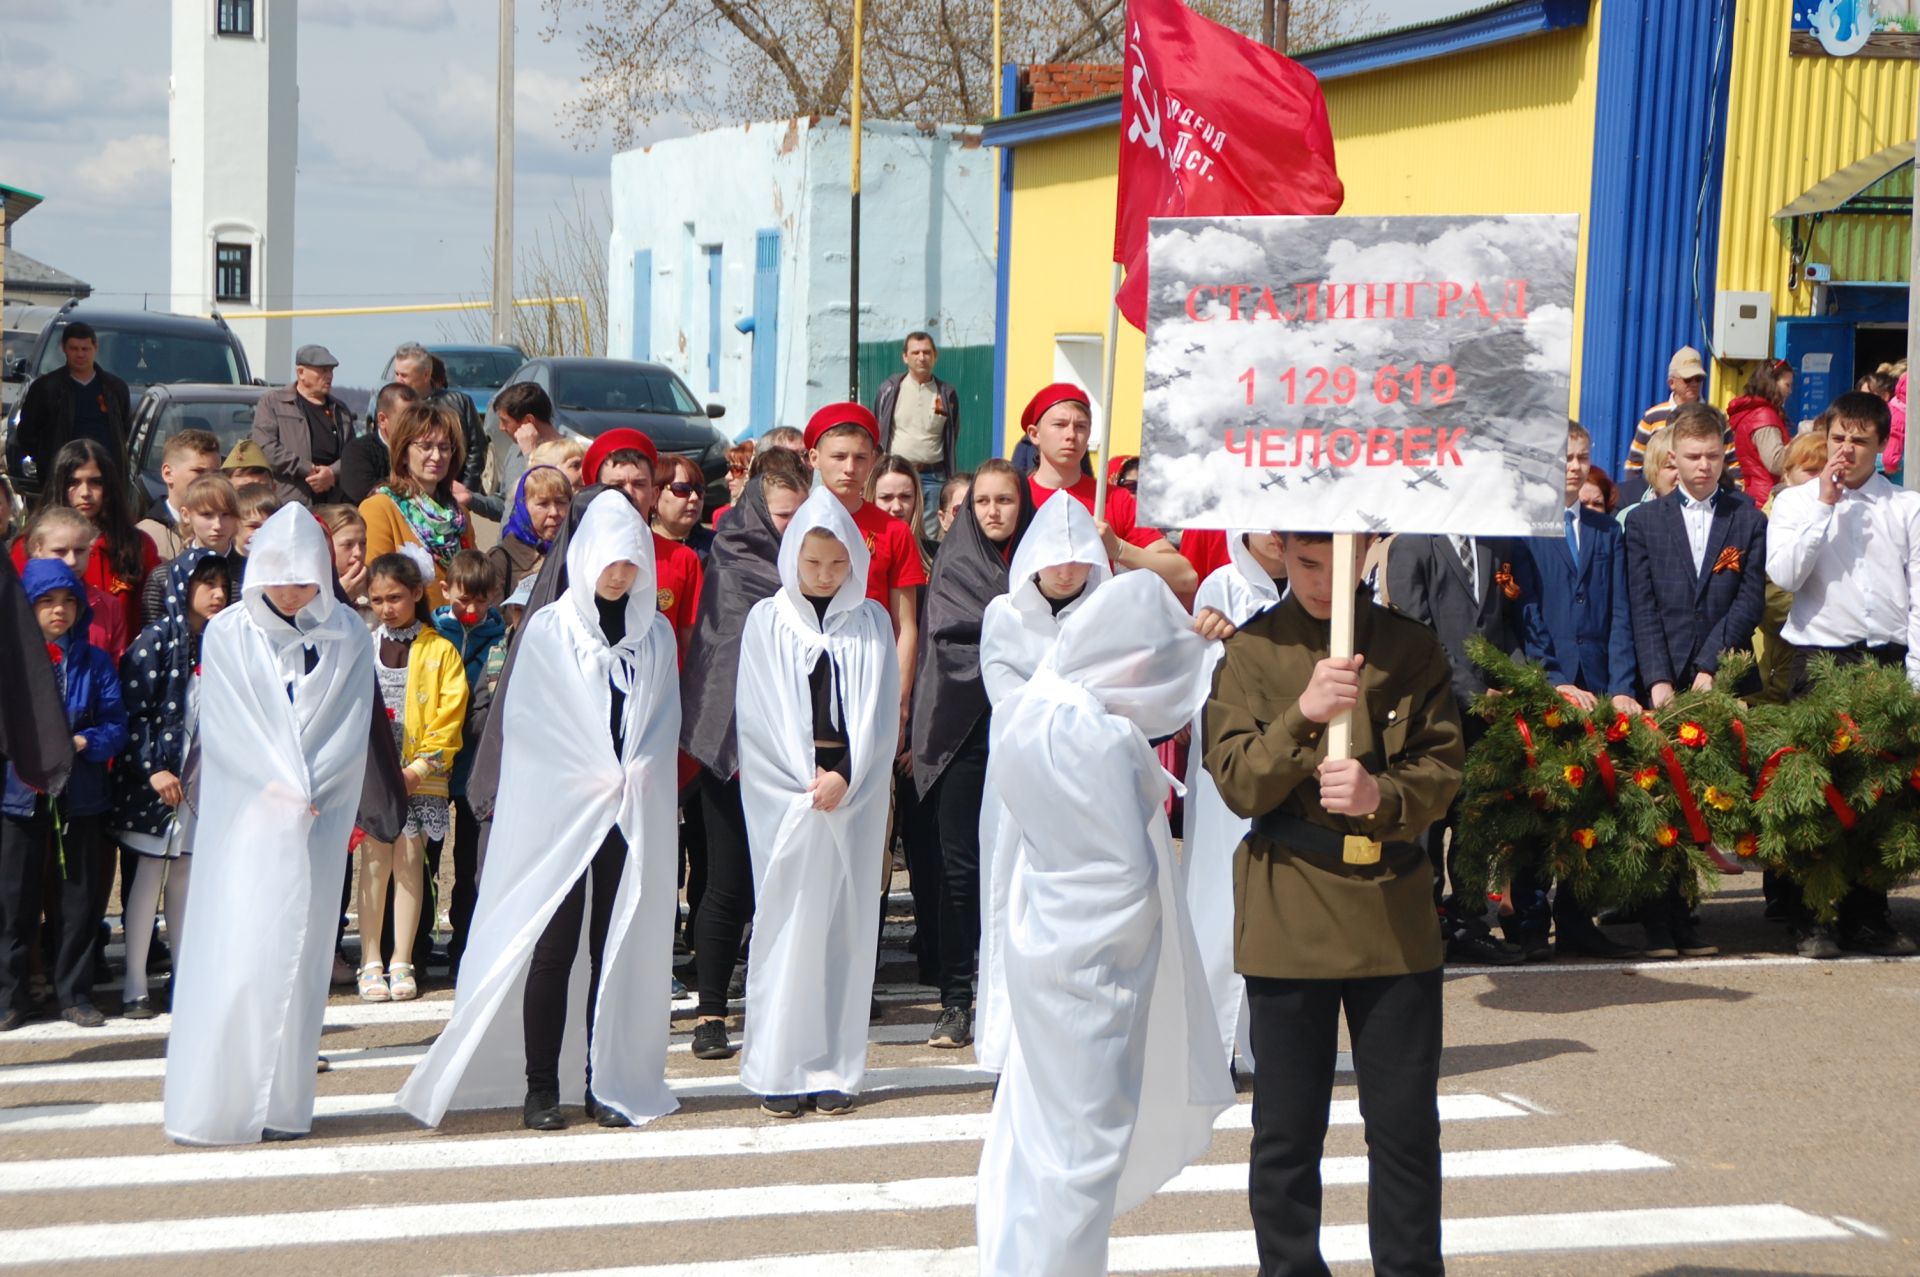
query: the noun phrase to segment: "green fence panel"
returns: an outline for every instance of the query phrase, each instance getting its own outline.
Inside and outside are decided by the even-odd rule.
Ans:
[[[995,453],[993,431],[994,347],[990,345],[942,347],[939,356],[935,375],[955,386],[960,411],[961,429],[957,444],[957,461],[963,469],[970,470]],[[860,343],[860,383],[863,401],[871,405],[875,391],[885,379],[904,370],[899,341]]]

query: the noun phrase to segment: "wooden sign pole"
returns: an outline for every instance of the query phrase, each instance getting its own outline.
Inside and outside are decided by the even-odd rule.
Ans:
[[[1333,555],[1332,578],[1334,583],[1330,629],[1330,656],[1336,660],[1354,655],[1357,538],[1355,534],[1336,533],[1333,537]],[[1327,726],[1327,758],[1346,759],[1352,757],[1352,710],[1335,717]]]

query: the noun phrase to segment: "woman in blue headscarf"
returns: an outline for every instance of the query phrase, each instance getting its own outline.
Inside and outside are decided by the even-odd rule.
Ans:
[[[529,468],[516,487],[513,502],[498,543],[487,552],[501,576],[503,596],[510,596],[523,578],[537,574],[552,545],[554,536],[565,519],[573,489],[563,470],[543,465]]]

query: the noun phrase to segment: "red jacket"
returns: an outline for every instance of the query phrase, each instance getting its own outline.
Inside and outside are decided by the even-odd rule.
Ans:
[[[1734,433],[1735,451],[1747,494],[1756,506],[1764,505],[1778,480],[1765,463],[1754,441],[1757,430],[1771,428],[1779,431],[1783,446],[1792,440],[1792,434],[1774,403],[1760,396],[1744,395],[1732,400],[1728,410],[1729,421]]]

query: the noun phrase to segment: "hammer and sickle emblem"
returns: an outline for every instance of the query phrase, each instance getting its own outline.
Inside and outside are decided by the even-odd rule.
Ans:
[[[1149,147],[1164,156],[1165,148],[1161,135],[1161,117],[1154,104],[1150,86],[1145,67],[1137,64],[1134,69],[1131,91],[1136,103],[1136,113],[1129,127],[1128,142],[1143,141]]]

